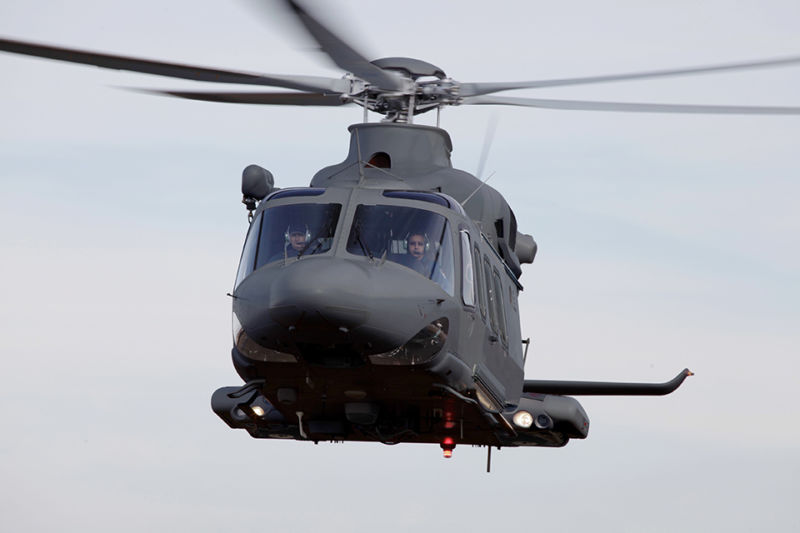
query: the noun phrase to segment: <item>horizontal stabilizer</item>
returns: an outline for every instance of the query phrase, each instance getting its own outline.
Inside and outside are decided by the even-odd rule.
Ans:
[[[523,386],[523,393],[534,393],[564,395],[597,395],[620,396],[624,395],[637,396],[644,396],[648,395],[657,396],[669,394],[675,390],[682,384],[686,377],[694,374],[688,369],[684,369],[672,380],[662,383],[635,383],[613,382],[566,381],[546,380],[525,380]]]

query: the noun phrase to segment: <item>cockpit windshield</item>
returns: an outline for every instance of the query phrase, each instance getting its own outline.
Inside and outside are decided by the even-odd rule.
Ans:
[[[382,205],[359,205],[356,211],[347,244],[347,251],[353,254],[369,256],[371,259],[392,261],[411,269],[439,284],[448,294],[454,295],[453,246],[446,217],[433,212],[410,207]]]
[[[268,208],[264,211],[256,262],[256,269],[273,261],[312,255],[327,252],[331,247],[336,226],[341,208],[341,204],[292,204]]]

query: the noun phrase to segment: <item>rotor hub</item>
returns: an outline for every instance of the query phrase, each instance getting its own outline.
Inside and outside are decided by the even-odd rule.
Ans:
[[[447,76],[441,68],[421,60],[409,58],[397,57],[378,59],[370,63],[400,79],[402,88],[398,90],[388,90],[362,79],[349,72],[344,78],[350,81],[350,91],[342,96],[342,101],[356,103],[370,111],[384,115],[387,122],[411,122],[410,117],[447,105],[456,105],[460,103],[459,90],[460,84]]]
[[[393,57],[389,58],[383,58],[371,61],[372,64],[382,69],[400,72],[414,80],[423,77],[435,77],[441,79],[446,78],[446,75],[442,69],[430,63],[418,59],[402,57]]]

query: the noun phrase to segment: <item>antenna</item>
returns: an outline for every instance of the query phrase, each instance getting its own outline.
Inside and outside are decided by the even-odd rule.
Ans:
[[[483,180],[479,186],[461,203],[462,207],[464,207],[469,200],[486,184],[491,177],[493,177],[496,172],[492,172],[485,180]]]
[[[359,132],[356,128],[355,135],[357,147],[358,162],[359,176],[359,184],[363,183],[365,179],[364,172],[364,165],[361,151],[360,142]]]

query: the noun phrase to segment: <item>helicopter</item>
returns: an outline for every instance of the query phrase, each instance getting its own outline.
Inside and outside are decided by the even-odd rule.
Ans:
[[[526,381],[521,370],[525,360],[516,299],[521,289],[521,265],[533,262],[536,247],[533,238],[517,230],[514,214],[496,190],[449,165],[450,137],[441,129],[414,125],[414,115],[451,105],[490,104],[527,105],[523,99],[501,99],[482,92],[535,86],[531,84],[461,84],[448,79],[442,70],[421,61],[398,58],[366,62],[299,4],[292,3],[295,12],[332,58],[351,74],[340,80],[276,77],[268,84],[303,91],[283,94],[167,93],[182,98],[298,105],[357,105],[386,116],[387,122],[352,126],[349,154],[343,163],[318,171],[309,188],[276,190],[268,172],[250,166],[243,177],[243,195],[253,217],[232,296],[236,330],[234,364],[247,385],[220,389],[211,401],[214,409],[230,426],[244,429],[257,437],[308,440],[362,440],[386,442],[435,442],[446,448],[457,443],[493,446],[556,446],[588,435],[588,417],[569,395],[668,392],[688,374],[684,372],[666,386]],[[422,275],[408,265],[413,236],[421,236],[431,269]],[[109,56],[51,52],[55,59],[107,61],[115,69]],[[688,112],[758,112],[757,108],[694,109]],[[23,44],[3,41],[7,51],[22,51]],[[295,254],[290,248],[293,237],[304,244]],[[764,112],[790,112],[789,108],[760,108]]]

